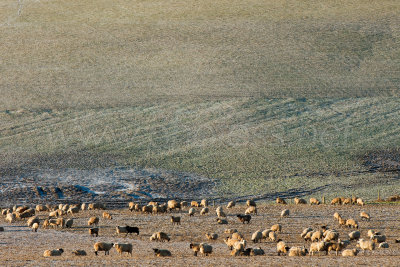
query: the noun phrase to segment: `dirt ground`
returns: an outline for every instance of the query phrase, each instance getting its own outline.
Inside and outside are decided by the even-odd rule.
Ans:
[[[75,219],[72,229],[53,230],[40,228],[37,233],[33,233],[26,225],[25,221],[8,224],[1,215],[0,224],[6,230],[0,233],[0,266],[146,266],[244,266],[334,266],[368,265],[381,266],[400,266],[400,244],[395,243],[395,239],[400,238],[399,224],[400,205],[368,205],[363,207],[353,206],[335,206],[325,205],[316,206],[274,205],[259,205],[258,215],[253,216],[250,224],[243,225],[236,219],[236,214],[244,212],[246,206],[237,206],[230,210],[223,208],[228,215],[228,225],[220,225],[216,223],[215,207],[211,207],[208,215],[200,216],[198,207],[195,217],[189,217],[186,208],[181,212],[172,212],[176,215],[182,215],[182,225],[172,225],[169,219],[171,214],[153,215],[146,215],[139,213],[131,212],[127,209],[110,211],[113,217],[112,221],[101,218],[102,211],[86,211],[64,217]],[[279,222],[282,226],[282,232],[277,237],[287,242],[289,246],[304,245],[308,248],[309,244],[301,239],[300,234],[303,228],[308,227],[316,229],[325,224],[340,231],[341,240],[348,239],[347,235],[351,230],[347,228],[340,228],[332,216],[335,211],[339,212],[344,218],[353,218],[359,221],[362,238],[367,238],[367,229],[377,229],[384,233],[390,246],[388,249],[377,249],[364,255],[360,254],[356,257],[346,258],[332,254],[327,256],[323,255],[299,257],[277,256],[275,242],[267,241],[257,244],[251,242],[251,235],[254,231],[268,229],[272,225]],[[266,251],[266,256],[240,257],[232,257],[222,238],[228,235],[223,233],[225,228],[235,228],[243,234],[248,243],[248,247],[260,247]],[[101,251],[97,257],[94,253],[93,244],[98,241],[132,243],[134,247],[133,256],[125,255],[120,256],[114,248],[110,251],[110,255],[105,255]],[[200,255],[195,258],[189,247],[190,242],[207,242],[213,246],[213,254],[207,257]],[[138,226],[140,230],[140,235],[125,237],[114,234],[116,225],[125,225]],[[99,237],[91,237],[88,233],[87,219],[91,216],[100,216],[100,233]],[[171,238],[170,242],[161,243],[149,241],[149,237],[156,231],[163,231],[169,234]],[[158,258],[153,255],[152,248],[169,249],[173,255],[169,258]],[[44,258],[43,254],[44,250],[62,248],[66,251],[59,257]],[[205,236],[205,232],[216,232],[219,236],[216,241],[208,241]],[[371,215],[371,221],[361,221],[359,214],[362,209]],[[76,249],[84,249],[89,255],[80,257],[74,256],[71,252]],[[291,215],[287,218],[280,219],[279,214],[284,208],[288,208]],[[38,216],[42,219],[48,216],[46,212],[40,212]],[[352,241],[348,248],[355,248],[356,242]]]

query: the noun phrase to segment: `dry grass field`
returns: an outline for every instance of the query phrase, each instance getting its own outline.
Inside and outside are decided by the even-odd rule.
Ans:
[[[182,212],[173,212],[172,215],[181,215],[183,224],[173,226],[170,222],[170,214],[160,215],[146,215],[130,211],[126,209],[110,210],[114,220],[100,219],[100,237],[89,237],[87,221],[90,216],[97,216],[101,217],[102,211],[86,211],[65,217],[74,219],[74,226],[70,229],[54,230],[40,228],[37,233],[31,232],[24,222],[8,224],[1,217],[0,224],[5,227],[5,232],[1,232],[0,253],[0,264],[10,266],[33,266],[37,265],[50,266],[58,265],[91,266],[111,265],[126,266],[175,266],[180,265],[187,266],[191,265],[202,266],[232,266],[242,264],[248,266],[311,266],[330,266],[335,265],[344,266],[359,265],[378,266],[395,266],[400,264],[400,244],[394,242],[400,235],[398,220],[400,213],[400,209],[398,205],[341,206],[335,207],[328,205],[313,206],[305,205],[301,206],[269,204],[259,204],[259,214],[252,216],[251,224],[241,224],[234,215],[238,213],[244,213],[245,207],[241,205],[230,210],[224,209],[228,214],[228,225],[217,225],[216,221],[215,208],[211,207],[209,215],[200,216],[198,212],[193,218],[187,215],[187,208]],[[361,254],[353,258],[345,258],[332,252],[328,255],[297,257],[277,256],[275,242],[267,241],[258,244],[254,244],[250,241],[253,231],[268,229],[272,225],[278,223],[282,224],[282,233],[278,233],[278,237],[287,242],[289,246],[302,245],[309,247],[310,243],[302,240],[300,234],[303,228],[310,227],[316,229],[325,224],[339,231],[341,240],[348,239],[347,235],[351,230],[347,228],[341,228],[333,218],[333,212],[339,212],[344,218],[353,218],[359,221],[361,236],[365,238],[369,229],[381,230],[387,237],[387,241],[391,247],[387,249],[377,249],[372,252],[368,251],[365,256]],[[222,238],[229,236],[223,233],[225,228],[236,228],[248,242],[248,247],[260,247],[265,250],[266,256],[238,257],[232,257]],[[106,257],[101,251],[98,257],[94,255],[93,244],[98,241],[129,243],[134,244],[133,257],[126,255],[120,256],[113,248]],[[207,242],[213,246],[213,254],[208,257],[200,255],[195,258],[189,247],[190,242]],[[115,226],[126,224],[140,227],[140,236],[115,236]],[[150,242],[149,238],[155,231],[164,231],[170,235],[171,241],[166,243]],[[61,257],[46,258],[42,256],[44,250],[62,248],[66,251]],[[153,255],[152,248],[170,249],[172,258],[158,258]],[[204,235],[207,231],[219,234],[219,238],[215,241],[208,241]],[[371,214],[370,222],[360,220],[359,215],[361,209]],[[79,257],[72,255],[71,251],[77,249],[84,249],[89,256]],[[287,207],[291,212],[289,218],[279,219],[280,211]],[[356,241],[352,241],[348,248],[355,248]],[[47,218],[47,213],[40,213],[39,218]]]

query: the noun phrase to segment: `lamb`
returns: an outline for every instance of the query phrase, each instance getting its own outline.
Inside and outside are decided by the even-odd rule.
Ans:
[[[364,206],[365,205],[364,201],[360,198],[359,199],[358,197],[356,201],[357,205]]]
[[[282,232],[282,228],[281,224],[275,224],[271,226],[271,230],[275,232]]]
[[[196,201],[191,201],[191,207],[200,207],[200,204]]]
[[[181,223],[181,217],[177,217],[171,216],[171,223],[174,224],[180,225]]]
[[[285,200],[283,198],[277,197],[276,199],[276,203],[279,204],[287,204]]]
[[[306,256],[308,252],[308,250],[307,249],[303,247],[297,247],[299,246],[290,248],[289,253],[288,257],[289,256],[291,257],[296,256]]]
[[[257,208],[253,206],[251,206],[247,208],[245,212],[246,215],[251,214],[256,214],[257,216]]]
[[[294,203],[297,205],[302,204],[306,204],[307,203],[305,199],[295,197],[294,199]]]
[[[280,239],[279,238],[277,245],[277,252],[279,257],[281,253],[285,254],[288,253],[290,248],[287,246],[285,242]]]
[[[381,243],[386,241],[386,235],[376,235],[376,234],[370,237],[370,239],[375,243]]]
[[[364,219],[368,221],[370,221],[370,215],[367,213],[363,211],[361,213],[360,211],[360,216],[362,220]]]
[[[310,205],[319,205],[320,203],[320,201],[315,198],[310,198],[309,203],[310,201]]]
[[[156,256],[159,257],[167,257],[172,255],[170,251],[165,249],[159,249],[153,248],[153,250]]]
[[[45,250],[43,255],[44,257],[57,256],[61,256],[64,251],[61,247],[60,249],[54,250]]]
[[[347,247],[347,243],[345,242],[343,242],[339,239],[337,242],[333,242],[329,243],[328,248],[328,252],[330,252],[332,250],[336,251],[336,256],[338,256],[338,252],[343,250],[343,249]]]
[[[39,223],[35,222],[32,226],[32,230],[33,232],[37,232],[37,231],[39,227]]]
[[[248,200],[247,199],[246,204],[249,208],[251,206],[256,207],[256,202],[253,200]]]
[[[98,237],[99,232],[99,228],[97,227],[95,228],[89,228],[89,234],[92,236],[96,235],[94,236]]]
[[[195,209],[194,208],[190,208],[188,213],[190,217],[191,216],[194,216],[195,212]]]
[[[330,204],[333,205],[337,205],[335,204],[341,205],[342,203],[341,198],[339,197],[337,197],[333,199]]]
[[[306,233],[313,231],[313,229],[311,228],[305,228],[301,234],[300,236],[303,238],[308,234]]]
[[[263,237],[263,236],[261,231],[257,231],[253,233],[252,236],[251,240],[254,242],[252,243],[256,243],[261,242],[261,241]]]
[[[356,221],[352,219],[348,219],[347,221],[346,219],[346,226],[350,227],[348,228],[354,227],[352,228],[357,228],[358,230],[358,226],[359,227],[357,222]]]
[[[137,233],[135,234],[139,235],[139,228],[137,227],[132,227],[127,225],[125,226],[116,226],[116,233],[117,235],[123,233],[127,234],[125,235],[127,236],[128,234]]]
[[[375,243],[373,241],[369,240],[359,239],[357,245],[357,247],[360,247],[363,251],[365,256],[365,254],[366,250],[370,250],[371,251],[375,249]]]
[[[111,214],[107,212],[103,212],[102,217],[106,219],[112,220],[112,215]]]
[[[389,248],[389,244],[387,242],[383,242],[379,244],[379,248]]]
[[[316,231],[312,234],[311,239],[312,242],[319,241],[321,240],[323,236],[323,232],[319,230],[320,231]]]
[[[205,207],[201,210],[200,215],[205,215],[209,212],[209,208],[207,207]]]
[[[358,240],[360,238],[361,234],[359,231],[352,231],[354,232],[350,232],[348,235],[350,240]]]
[[[251,219],[251,215],[244,215],[238,214],[237,217],[241,223],[242,221],[243,225],[246,221],[248,225],[249,224]]]
[[[76,250],[72,251],[72,255],[73,254],[76,256],[86,256],[87,254],[85,250]]]
[[[206,233],[205,235],[208,240],[216,240],[218,238],[218,234],[214,233]]]
[[[67,228],[71,228],[73,224],[73,219],[68,219],[65,223],[65,227]]]
[[[217,218],[217,223],[220,224],[228,224],[228,221],[225,219]]]
[[[288,217],[290,213],[291,212],[287,209],[283,210],[282,210],[281,214],[281,218],[286,217]]]
[[[88,210],[96,210],[96,209],[100,210],[104,210],[106,209],[104,204],[100,203],[92,203],[88,205]]]
[[[314,255],[314,252],[317,252],[326,251],[326,255],[328,255],[328,250],[330,243],[324,242],[325,241],[321,241],[319,242],[315,242],[311,243],[310,248],[310,254],[313,255]]]
[[[355,256],[357,255],[359,251],[356,249],[345,249],[347,250],[343,250],[342,255],[343,256],[347,257],[350,256]]]
[[[200,205],[203,207],[207,207],[208,205],[208,200],[206,199],[202,199]]]
[[[98,225],[99,223],[99,218],[97,217],[91,217],[88,221],[88,226],[90,226],[94,224],[94,225]]]
[[[38,217],[36,216],[34,217],[32,217],[28,219],[27,223],[28,227],[33,227],[31,226],[35,223],[39,223],[40,221]]]
[[[236,204],[236,202],[234,201],[230,201],[227,205],[227,209],[233,208]]]
[[[133,247],[131,243],[118,243],[114,244],[114,246],[117,251],[121,256],[123,252],[126,252],[132,256],[132,253]]]
[[[154,234],[150,237],[150,241],[154,241],[163,242],[168,241],[169,243],[170,239],[169,237],[166,233],[162,232],[155,232],[157,233],[152,233]]]
[[[98,242],[94,244],[95,255],[97,256],[99,251],[104,251],[106,256],[108,254],[109,256],[109,252],[114,245],[114,243]]]

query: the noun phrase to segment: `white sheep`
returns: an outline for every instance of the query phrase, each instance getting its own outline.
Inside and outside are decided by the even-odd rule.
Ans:
[[[132,253],[133,247],[131,243],[118,243],[114,244],[114,246],[117,251],[121,256],[123,252],[126,252],[132,256]]]
[[[305,228],[301,234],[300,236],[303,238],[308,234],[306,233],[313,231],[313,229],[309,227],[307,228]]]
[[[98,242],[94,244],[95,255],[97,256],[98,255],[98,251],[104,251],[106,256],[108,253],[109,255],[109,250],[111,250],[111,249],[114,245],[114,243]]]
[[[261,231],[257,231],[253,233],[252,236],[251,240],[255,243],[261,242],[261,241],[263,237],[263,235]]]
[[[205,207],[201,210],[200,215],[205,215],[209,212],[209,208],[207,207]]]
[[[363,251],[365,256],[365,254],[366,250],[370,250],[371,251],[375,249],[375,243],[373,241],[369,240],[359,239],[357,245],[357,247],[360,247]]]
[[[61,247],[60,249],[54,250],[45,250],[43,254],[44,257],[57,256],[61,256],[64,251]]]
[[[358,240],[360,238],[361,234],[359,231],[352,231],[354,232],[350,232],[348,235],[350,240]]]
[[[234,201],[230,201],[227,205],[227,209],[233,208],[236,204],[236,202]]]
[[[281,253],[285,253],[284,254],[288,253],[290,248],[287,245],[284,241],[280,240],[278,240],[277,247],[277,252],[279,257]]]
[[[195,212],[195,209],[194,208],[190,208],[188,212],[189,216],[194,216]]]
[[[288,217],[290,213],[291,212],[287,209],[283,210],[282,210],[281,214],[281,218],[284,217]]]
[[[307,256],[305,255],[309,252],[308,251],[306,248],[297,246],[298,247],[291,247],[289,251],[289,255],[287,255],[291,257],[296,256]]]
[[[282,232],[282,228],[281,224],[275,224],[271,226],[271,230],[275,232]]]
[[[356,256],[358,254],[358,250],[356,249],[347,249],[342,251],[342,256],[348,257],[349,256]]]
[[[326,251],[326,256],[328,253],[328,243],[323,241],[319,241],[321,242],[315,242],[311,243],[310,247],[310,251],[309,249],[311,255],[314,255],[314,252],[317,252]]]
[[[37,232],[37,231],[39,227],[39,223],[37,223],[35,222],[32,226],[32,230],[33,232]]]

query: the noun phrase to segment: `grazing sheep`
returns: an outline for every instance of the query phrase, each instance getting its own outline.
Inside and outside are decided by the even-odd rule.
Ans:
[[[295,197],[294,199],[294,203],[297,205],[302,204],[306,204],[307,203],[305,199]]]
[[[191,201],[191,207],[200,207],[200,204],[196,201]]]
[[[289,251],[289,255],[287,255],[291,257],[296,256],[306,256],[308,252],[307,248],[301,247],[296,246],[298,247],[291,247]]]
[[[285,242],[280,239],[279,239],[277,243],[277,252],[279,257],[281,253],[286,254],[288,253],[290,248],[287,246]]]
[[[275,224],[271,226],[271,230],[275,232],[282,232],[282,225],[280,224]]]
[[[58,217],[58,211],[56,210],[57,211],[53,211],[49,213],[49,217],[52,218]]]
[[[360,198],[357,198],[356,203],[357,205],[364,206],[365,205],[364,201]]]
[[[143,211],[142,210],[143,206],[140,204],[135,204],[134,210],[137,212]]]
[[[45,219],[43,223],[43,226],[41,226],[45,229],[47,229],[50,225],[49,220],[47,219]]]
[[[333,205],[337,205],[335,204],[341,205],[342,203],[341,198],[339,197],[337,197],[333,199],[330,204]]]
[[[308,234],[306,233],[313,231],[313,229],[311,228],[305,228],[301,234],[300,236],[303,238]]]
[[[228,224],[228,221],[225,219],[217,218],[217,223],[220,224]]]
[[[358,240],[360,238],[361,234],[359,231],[352,231],[354,232],[350,232],[348,235],[350,240]]]
[[[194,208],[190,208],[188,213],[190,217],[191,216],[194,216],[195,212],[195,209]]]
[[[89,234],[92,236],[96,235],[94,236],[98,237],[99,233],[99,228],[97,227],[95,228],[89,228]]]
[[[169,200],[167,204],[168,208],[168,211],[176,210],[177,209],[181,210],[181,206],[179,201],[178,203],[176,200]]]
[[[43,255],[44,257],[57,256],[61,256],[64,251],[61,247],[60,249],[54,250],[45,250]]]
[[[311,238],[311,242],[313,242],[322,240],[323,234],[323,232],[319,230],[317,231],[316,231],[312,234]]]
[[[34,217],[32,217],[28,219],[27,223],[28,227],[33,227],[31,226],[35,223],[39,223],[40,221],[38,217],[36,216]]]
[[[338,222],[340,217],[341,218],[340,214],[337,212],[335,212],[333,216],[335,220],[336,219]]]
[[[112,215],[111,214],[107,212],[103,212],[102,217],[106,219],[112,220]]]
[[[125,232],[126,236],[129,234],[136,233],[138,236],[139,234],[139,228],[137,227],[132,227],[127,225],[125,226],[116,226],[116,234],[118,235]]]
[[[157,233],[152,233],[154,234],[150,237],[150,241],[164,242],[167,241],[169,242],[170,240],[169,236],[166,233],[162,232],[155,232]]]
[[[133,247],[131,243],[118,243],[114,244],[114,246],[115,248],[119,254],[122,255],[123,252],[126,252],[132,256],[132,253]]]
[[[74,214],[79,213],[79,209],[80,210],[78,206],[73,206],[69,207],[69,208],[67,212],[67,214]]]
[[[244,215],[238,214],[237,217],[241,223],[242,221],[243,225],[246,221],[248,225],[249,224],[251,219],[251,215]]]
[[[230,201],[227,205],[227,209],[233,208],[236,204],[236,202],[234,201]]]
[[[304,240],[307,241],[311,241],[311,239],[312,235],[316,232],[314,231],[310,231],[306,233],[304,237]]]
[[[134,209],[135,211],[135,203],[133,202],[129,202],[128,204],[128,208],[132,213]]]
[[[61,228],[64,228],[65,224],[65,219],[63,218],[60,218],[56,219],[56,220],[55,224],[58,229],[59,225]]]
[[[276,203],[279,204],[287,204],[285,200],[283,198],[277,197],[276,199]]]
[[[272,231],[270,232],[269,233],[269,240],[274,242],[277,241],[277,236],[276,232]]]
[[[82,203],[84,204],[81,204],[81,210],[84,211],[87,207],[86,203]]]
[[[348,205],[352,204],[352,199],[350,198],[343,198],[342,200],[341,198],[342,204],[343,205]]]
[[[144,213],[148,213],[148,214],[152,213],[153,209],[153,206],[149,205],[144,206],[142,208],[142,212]]]
[[[97,217],[91,217],[88,221],[88,226],[90,226],[94,224],[94,225],[98,225],[99,223],[99,218]]]
[[[85,250],[76,250],[72,251],[72,255],[73,254],[76,256],[86,256],[87,254]]]
[[[350,227],[348,228],[354,227],[352,228],[357,228],[358,230],[358,226],[359,227],[357,222],[356,221],[352,219],[348,219],[347,221],[346,219],[346,226]]]
[[[251,206],[256,207],[256,202],[253,200],[248,200],[247,199],[246,204],[249,208]]]
[[[73,219],[68,219],[67,221],[66,219],[65,226],[67,228],[71,228],[73,224]]]
[[[340,226],[346,226],[347,224],[347,220],[346,219],[342,219],[340,216],[338,222]]]
[[[383,242],[379,244],[379,248],[389,248],[389,244],[387,242]]]
[[[100,203],[90,203],[88,206],[88,210],[104,210],[106,209],[104,204]]]
[[[216,213],[217,217],[227,217],[223,210],[221,206],[220,206],[216,209]]]
[[[201,243],[200,246],[200,253],[201,253],[206,256],[207,256],[212,253],[212,246],[210,245],[205,243]]]
[[[284,209],[286,210],[282,210],[281,214],[281,218],[289,216],[290,212],[288,209]]]
[[[52,226],[54,228],[58,227],[58,223],[57,219],[50,219],[49,221],[48,219],[49,225],[50,226]]]
[[[35,210],[39,212],[44,211],[48,211],[48,208],[46,206],[42,205],[36,205],[35,209],[37,209]]]
[[[325,251],[327,256],[328,254],[328,250],[330,243],[329,243],[322,241],[318,241],[320,242],[315,242],[311,243],[310,248],[310,250],[309,250],[312,257],[314,254],[314,252],[318,252]]]
[[[375,235],[381,235],[381,233],[379,232],[375,232],[374,230],[370,229],[369,231],[368,229],[367,236],[370,238]]]
[[[342,242],[340,239],[336,242],[332,242],[328,243],[328,252],[332,251],[330,250],[336,251],[336,256],[338,256],[339,251],[341,251],[345,248],[347,247],[347,243],[346,242]]]
[[[254,242],[252,243],[256,243],[261,242],[261,241],[263,237],[262,233],[261,231],[257,231],[253,233],[251,239]]]
[[[233,246],[234,249],[241,251],[243,251],[246,246],[247,243],[246,240],[242,239],[244,240],[238,241],[236,241]]]
[[[208,240],[216,240],[218,238],[218,234],[214,233],[206,233],[205,235]]]
[[[386,241],[386,235],[376,235],[376,234],[372,236],[371,237],[370,239],[375,243],[381,243]]]
[[[232,234],[238,232],[237,229],[225,229],[224,232],[226,234]]]
[[[194,253],[194,256],[198,256],[197,255],[200,250],[200,244],[196,243],[192,244],[194,243],[190,243],[190,249],[192,249]]]
[[[171,216],[171,223],[173,224],[177,224],[178,225],[179,224],[180,226],[181,222],[181,217],[177,217]]]
[[[359,251],[356,249],[345,249],[347,250],[343,250],[342,255],[343,256],[347,257],[350,256],[355,256],[357,255]]]
[[[327,242],[335,240],[338,240],[339,236],[339,232],[338,232],[334,230],[326,230],[328,231],[324,232],[324,241]]]
[[[167,257],[172,255],[170,251],[165,249],[161,249],[153,248],[153,250],[156,256],[159,257]]]
[[[375,249],[375,243],[373,241],[369,240],[359,239],[357,243],[357,247],[360,247],[363,251],[365,256],[365,251],[368,250],[372,251],[373,250]]]
[[[200,212],[200,215],[205,215],[209,212],[209,208],[208,207],[204,207]]]
[[[256,214],[257,216],[257,208],[253,206],[251,206],[247,208],[245,212],[246,215],[251,214]]]
[[[370,215],[367,213],[363,211],[361,213],[360,211],[360,216],[362,220],[364,219],[368,221],[370,221]]]
[[[95,255],[97,256],[99,251],[104,251],[106,256],[108,254],[109,256],[109,252],[114,245],[114,243],[98,242],[94,244]]]
[[[251,249],[250,254],[250,256],[258,256],[265,255],[265,251],[259,247],[260,248],[255,248]]]
[[[242,234],[238,233],[240,232],[237,232],[233,233],[231,238],[234,239],[236,239],[240,241],[244,239]]]
[[[224,237],[224,241],[226,245],[227,245],[230,250],[232,250],[234,246],[235,243],[239,241],[238,239],[226,237],[225,239]]]
[[[181,204],[180,202],[182,209],[184,207],[188,207],[188,202],[186,201],[181,201]]]
[[[320,201],[315,198],[310,198],[309,203],[310,201],[310,205],[319,205],[320,203]]]
[[[200,205],[203,207],[207,207],[208,205],[208,200],[206,199],[202,199]]]
[[[37,232],[37,231],[39,227],[39,223],[37,223],[35,222],[32,226],[32,230],[33,232]]]
[[[35,209],[30,208],[26,210],[21,213],[16,212],[16,216],[18,219],[22,219],[27,218],[34,216],[36,211],[35,210]]]

